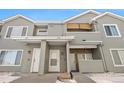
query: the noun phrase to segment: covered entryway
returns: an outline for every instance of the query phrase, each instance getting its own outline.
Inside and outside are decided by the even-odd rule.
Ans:
[[[37,50],[34,50],[32,58],[31,68],[30,71],[33,72],[39,72],[37,73],[42,74],[52,72],[70,72],[69,54],[69,42],[73,40],[76,37],[72,36],[41,36],[43,37],[39,36],[27,36],[25,37],[13,37],[13,40],[18,40],[16,41],[23,42],[29,44],[40,44],[40,49],[39,51],[40,53],[37,52],[35,55],[35,51]],[[36,56],[39,54],[40,57]]]
[[[48,52],[46,54],[45,69],[46,67],[45,72],[47,73],[62,72],[67,72],[67,61],[66,46],[66,42],[63,42],[59,41],[61,42],[55,41],[56,42],[50,41],[48,41],[47,44],[47,48]]]

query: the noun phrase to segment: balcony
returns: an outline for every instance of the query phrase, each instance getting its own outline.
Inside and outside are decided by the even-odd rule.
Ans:
[[[68,24],[67,25],[67,32],[94,32],[93,27],[93,25],[88,23],[70,23]]]

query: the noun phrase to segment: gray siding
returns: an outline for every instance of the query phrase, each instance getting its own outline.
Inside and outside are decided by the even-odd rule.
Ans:
[[[64,35],[69,36],[75,36],[75,40],[74,40],[71,42],[69,43],[74,44],[83,44],[83,41],[81,40],[92,41],[101,41],[100,31],[94,32],[67,32],[67,27],[65,23],[64,28]],[[86,14],[75,19],[68,22],[69,23],[88,23],[92,20],[91,19],[95,17],[96,15],[92,13],[87,13],[89,14]]]
[[[124,32],[124,28],[123,25],[124,27],[124,22],[116,18],[115,18],[107,15],[97,20],[98,24],[97,22],[97,28],[100,32],[101,30],[101,38],[103,42],[103,52],[105,59],[105,63],[106,61],[108,71],[110,71],[114,72],[112,71],[117,72],[124,72],[124,67],[114,67],[111,55],[110,54],[110,50],[108,49],[115,48],[124,48],[124,43],[122,43],[123,41]],[[107,38],[105,35],[104,29],[103,28],[103,24],[117,24],[118,27],[121,34],[121,37],[113,37]]]
[[[22,18],[17,18],[17,19],[9,21],[4,24],[2,28],[1,34],[2,36],[0,40],[0,49],[16,49],[14,50],[18,49],[22,49],[23,51],[21,66],[12,66],[14,67],[9,66],[3,67],[5,66],[0,66],[0,71],[14,71],[29,72],[30,70],[30,65],[32,61],[32,58],[33,48],[40,47],[40,45],[38,44],[29,44],[23,43],[16,41],[14,41],[10,39],[4,39],[5,34],[8,26],[28,26],[28,31],[27,35],[32,36],[34,28],[34,24]],[[31,53],[28,52],[31,51]]]

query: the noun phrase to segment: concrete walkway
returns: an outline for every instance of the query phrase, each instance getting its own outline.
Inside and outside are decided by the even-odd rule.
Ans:
[[[57,76],[61,73],[52,73],[41,75],[36,74],[38,73],[35,73],[31,74],[23,74],[21,78],[18,79],[11,82],[12,83],[55,83],[57,78]],[[75,80],[79,83],[95,83],[95,82],[86,76],[82,74],[78,73],[73,73]]]
[[[106,73],[91,73],[85,75],[93,80],[97,83],[124,83],[124,73],[119,73],[110,72]]]
[[[0,72],[0,83],[8,83],[19,78],[21,77],[19,76],[10,76],[14,73],[10,72]]]

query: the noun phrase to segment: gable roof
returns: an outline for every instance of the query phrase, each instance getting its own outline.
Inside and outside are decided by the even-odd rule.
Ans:
[[[91,21],[96,20],[106,15],[107,15],[118,18],[119,19],[124,21],[124,17],[110,12],[104,12],[106,13],[102,13],[102,14],[97,16],[92,19],[93,20]]]
[[[18,14],[17,15],[10,17],[4,20],[1,21],[3,22],[7,22],[15,19],[20,17],[25,19],[33,23],[34,23],[34,20],[31,19],[25,16]]]
[[[87,11],[86,11],[82,13],[72,17],[65,20],[64,23],[72,20],[76,18],[84,15],[88,13],[93,13],[97,15],[99,15],[101,13],[93,10],[89,10]]]

